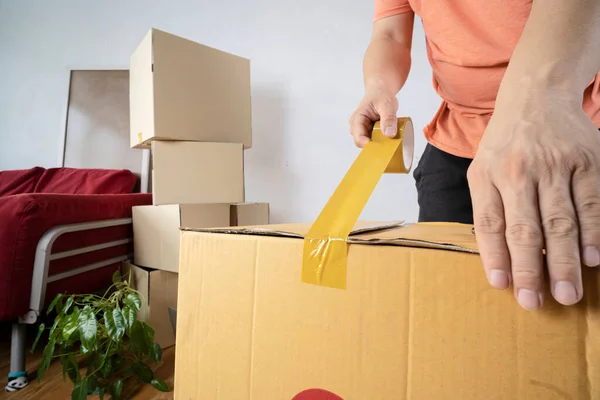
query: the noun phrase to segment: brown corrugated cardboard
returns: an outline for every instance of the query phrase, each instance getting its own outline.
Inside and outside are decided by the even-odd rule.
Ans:
[[[231,209],[230,226],[235,227],[265,225],[269,224],[269,203],[240,203],[238,204],[232,204]],[[191,225],[183,225],[184,228],[189,228]],[[191,228],[195,228],[193,225]]]
[[[598,291],[600,270],[584,269],[585,293],[582,303],[572,307],[559,306],[548,292],[543,309],[531,313],[519,307],[511,290],[499,291],[492,289],[485,278],[471,226],[452,224],[413,224],[380,231],[356,233],[349,237],[346,289],[335,289],[301,282],[303,235],[311,225],[274,226],[242,229],[229,228],[207,232],[182,232],[179,297],[179,317],[176,354],[175,399],[249,400],[293,399],[297,394],[310,389],[325,389],[345,400],[436,399],[600,399],[600,311]],[[314,391],[297,398],[316,400],[331,399]]]
[[[147,322],[155,331],[155,342],[159,344],[163,349],[171,346],[175,344],[175,328],[171,321],[170,310],[177,310],[177,304],[178,274],[165,271],[155,270],[140,267],[128,262],[122,262],[122,271],[123,275],[130,274],[132,287],[141,293],[142,307],[138,314],[138,319]]]
[[[194,228],[225,227],[243,225],[264,225],[269,223],[269,207],[267,203],[252,203],[236,204],[218,203],[212,204],[201,204],[164,205],[158,206],[137,206],[132,209],[134,236],[134,264],[145,267],[174,272],[178,272],[179,262],[180,240],[180,228]]]
[[[244,202],[245,195],[244,186],[244,170],[243,149],[241,144],[221,143],[176,142],[152,141],[152,148],[153,165],[152,176],[153,205],[197,203],[233,203]]]
[[[131,147],[146,147],[153,139],[217,142],[243,143],[245,148],[251,148],[251,112],[250,61],[246,59],[155,29],[151,29],[130,58],[130,125]]]

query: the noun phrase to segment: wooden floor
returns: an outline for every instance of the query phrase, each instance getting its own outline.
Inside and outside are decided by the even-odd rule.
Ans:
[[[30,382],[28,386],[20,391],[9,393],[4,391],[9,370],[10,356],[10,325],[2,323],[0,327],[0,400],[66,400],[71,399],[72,384],[68,379],[65,383],[62,374],[62,368],[59,361],[53,363],[45,373],[42,382],[38,384],[36,379],[35,372],[41,363],[41,347],[33,355],[29,350],[35,336],[35,327],[28,332],[29,345],[27,355],[27,370],[30,375]],[[149,385],[138,383],[130,379],[126,383],[121,398],[123,400],[160,400],[173,399],[174,361],[175,347],[164,349],[162,362],[154,368],[157,376],[168,384],[172,391],[164,393],[158,391]],[[88,396],[92,400],[98,400],[99,396]],[[105,399],[109,400],[111,396],[105,396]]]

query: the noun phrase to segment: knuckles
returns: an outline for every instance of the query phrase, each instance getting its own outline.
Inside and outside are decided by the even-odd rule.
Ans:
[[[486,179],[501,180],[513,187],[518,187],[526,178],[533,179],[538,182],[545,179],[555,182],[557,178],[570,180],[572,176],[586,176],[590,174],[600,174],[600,153],[597,158],[591,149],[587,149],[571,143],[559,147],[526,146],[520,146],[516,145],[509,149],[503,149],[497,152],[486,152],[482,156],[478,155],[473,161],[467,172],[468,182],[478,182]]]
[[[540,227],[533,221],[516,221],[511,223],[507,226],[505,234],[507,242],[519,247],[530,248],[542,248],[543,244],[543,234]]]
[[[557,238],[571,238],[578,235],[578,224],[574,217],[574,216],[554,214],[555,215],[550,215],[542,220],[542,224],[545,235]]]
[[[495,213],[484,213],[476,216],[474,223],[476,232],[484,234],[494,234],[492,235],[504,234],[505,228],[505,224],[504,219],[501,214]]]

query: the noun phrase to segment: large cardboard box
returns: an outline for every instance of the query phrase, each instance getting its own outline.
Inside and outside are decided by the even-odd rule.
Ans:
[[[251,400],[288,400],[309,389],[324,389],[346,400],[437,399],[600,399],[600,313],[599,300],[600,270],[584,269],[585,295],[581,304],[571,307],[559,306],[547,292],[544,307],[536,312],[525,311],[518,305],[511,290],[501,291],[490,288],[481,264],[472,227],[458,224],[413,224],[349,235],[344,290],[301,282],[305,236],[309,225],[278,225],[208,232],[186,231],[182,233],[178,314],[187,316],[178,320],[175,379],[175,399]],[[314,390],[296,398],[315,400],[334,398]],[[326,263],[322,274],[335,274]]]
[[[233,203],[244,202],[245,197],[244,182],[244,165],[243,148],[241,144],[222,143],[176,142],[153,141],[152,146],[152,192],[154,205],[196,203]]]
[[[269,224],[269,203],[250,203],[236,204],[216,203],[214,204],[194,204],[147,206],[137,206],[132,208],[134,236],[134,264],[141,266],[173,272],[177,272],[179,268],[180,236],[180,228],[195,228],[264,225]]]
[[[155,331],[155,342],[159,344],[163,349],[171,346],[175,344],[176,315],[177,308],[178,274],[170,272],[143,268],[133,264],[128,261],[122,262],[122,272],[124,276],[130,275],[132,287],[141,293],[142,306],[138,314],[138,319],[147,322]]]
[[[154,139],[171,140],[243,143],[245,148],[251,147],[251,110],[250,61],[246,59],[152,28],[144,38],[130,58],[130,137],[131,147],[145,147]]]

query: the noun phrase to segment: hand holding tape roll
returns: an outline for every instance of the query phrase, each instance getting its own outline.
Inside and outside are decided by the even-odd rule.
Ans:
[[[411,118],[398,118],[398,135],[394,138],[389,138],[383,135],[378,121],[374,125],[370,142],[364,147],[304,238],[303,261],[301,277],[302,282],[341,289],[346,289],[347,249],[347,239],[379,181],[384,173],[409,173],[412,166],[414,151],[414,130]]]

